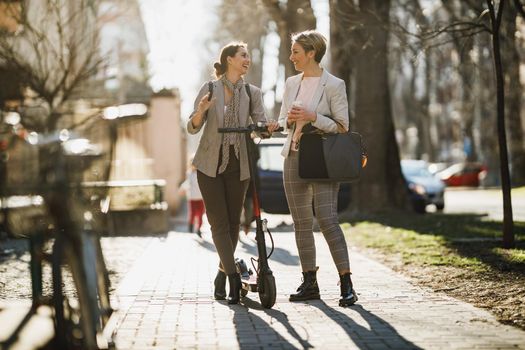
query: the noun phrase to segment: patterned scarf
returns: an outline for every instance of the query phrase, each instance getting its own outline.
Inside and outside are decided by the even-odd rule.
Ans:
[[[233,94],[233,95],[225,109],[224,120],[224,127],[239,127],[239,116],[240,96],[240,92],[244,82],[241,77],[235,84],[232,83],[223,75],[220,80]],[[239,159],[240,140],[241,134],[237,133],[223,133],[222,148],[222,161],[218,171],[219,175],[224,172],[229,162],[229,145],[234,144],[235,156]]]

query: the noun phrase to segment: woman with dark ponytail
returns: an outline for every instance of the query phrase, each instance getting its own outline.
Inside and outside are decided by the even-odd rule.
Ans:
[[[195,134],[203,129],[198,148],[192,164],[197,168],[197,179],[205,204],[208,220],[211,226],[212,237],[220,259],[219,269],[214,282],[214,298],[220,300],[226,299],[225,284],[227,275],[229,283],[228,304],[238,304],[240,297],[241,281],[235,265],[234,254],[238,240],[241,212],[250,177],[245,136],[243,134],[233,133],[218,133],[219,127],[245,127],[254,122],[266,122],[261,90],[253,85],[248,86],[251,92],[251,112],[250,101],[243,78],[251,63],[246,44],[241,42],[233,42],[222,48],[219,61],[214,64],[216,80],[203,83],[195,100],[194,109],[187,124],[187,129],[190,134]],[[270,133],[278,127],[277,121],[268,122]],[[213,92],[213,98],[209,99],[211,88]]]

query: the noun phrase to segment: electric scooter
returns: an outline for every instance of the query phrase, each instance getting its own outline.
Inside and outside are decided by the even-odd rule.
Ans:
[[[242,287],[241,292],[241,296],[246,296],[248,292],[258,292],[261,304],[265,308],[270,308],[275,304],[276,296],[276,288],[275,279],[273,273],[268,264],[268,259],[274,251],[274,243],[270,232],[267,227],[267,219],[261,219],[259,197],[259,190],[253,174],[257,171],[255,161],[251,158],[248,146],[248,140],[246,140],[247,151],[253,191],[253,208],[256,225],[256,238],[258,254],[258,259],[252,258],[252,266],[254,261],[258,263],[255,269],[255,274],[247,266],[243,259],[236,259],[237,269],[241,276]],[[269,131],[264,123],[258,123],[256,124],[251,124],[246,127],[234,128],[218,128],[219,133],[233,132],[236,133],[243,133],[247,139],[253,131],[259,133],[263,134]],[[267,256],[265,237],[267,231],[272,243],[270,252]],[[274,131],[282,131],[281,127]]]

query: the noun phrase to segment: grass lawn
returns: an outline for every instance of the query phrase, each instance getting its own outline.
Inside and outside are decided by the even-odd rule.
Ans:
[[[481,271],[492,269],[507,271],[511,270],[525,272],[525,222],[515,222],[516,249],[501,250],[502,222],[484,221],[480,215],[450,214],[437,214],[421,215],[397,214],[386,216],[378,217],[371,221],[361,222],[350,229],[350,224],[342,224],[344,230],[350,232],[349,240],[362,247],[378,249],[387,254],[401,254],[403,263],[410,263],[422,265],[443,265],[474,269]]]
[[[406,213],[397,213],[379,216],[354,224],[344,223],[342,225],[350,245],[373,255],[395,270],[407,275],[416,283],[425,285],[437,291],[443,291],[451,295],[492,311],[501,322],[512,324],[525,329],[525,232],[525,222],[515,222],[514,230],[516,241],[516,248],[506,250],[501,248],[502,223],[483,220],[484,216],[472,214],[431,214],[421,215]],[[518,195],[525,195],[525,190]]]

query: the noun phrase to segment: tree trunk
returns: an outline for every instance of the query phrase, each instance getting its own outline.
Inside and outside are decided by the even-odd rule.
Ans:
[[[248,72],[246,76],[246,81],[256,86],[262,87],[263,69],[264,45],[265,37],[261,36],[251,40],[247,44],[250,51],[251,61],[252,63]]]
[[[500,186],[501,182],[499,174],[498,143],[497,134],[489,131],[494,129],[494,120],[493,116],[496,103],[496,94],[494,84],[494,66],[491,50],[489,55],[484,56],[485,48],[491,46],[491,35],[488,33],[481,33],[475,38],[476,42],[475,47],[477,51],[477,55],[480,59],[476,68],[475,75],[476,79],[475,83],[476,93],[475,107],[474,109],[476,124],[479,129],[479,138],[475,138],[475,141],[480,159],[487,168],[487,173],[482,185],[489,186]]]
[[[475,148],[473,141],[474,137],[473,133],[474,123],[473,81],[474,77],[473,70],[474,65],[471,61],[470,57],[465,57],[469,55],[472,45],[468,45],[469,47],[468,52],[460,54],[461,64],[460,62],[459,72],[461,77],[462,83],[461,118],[463,122],[463,142],[465,146],[465,142],[471,142],[469,147],[464,147],[465,154],[467,161],[473,161],[477,160],[477,151]]]
[[[405,181],[401,173],[398,146],[395,137],[395,131],[392,117],[388,78],[388,31],[390,0],[369,0],[360,2],[360,9],[358,18],[362,21],[366,43],[356,58],[356,127],[364,136],[368,149],[369,161],[359,185],[356,198],[360,211],[370,213],[396,209],[407,209],[409,205]]]
[[[503,67],[506,67],[505,78],[506,85],[505,94],[507,98],[506,119],[508,123],[510,153],[510,157],[512,186],[521,186],[525,185],[525,156],[523,127],[521,117],[521,98],[523,90],[520,81],[520,59],[516,44],[516,22],[517,12],[516,8],[512,6],[508,6],[503,14],[502,23],[502,54]]]
[[[429,110],[430,100],[431,79],[432,55],[432,49],[428,48],[424,50],[424,62],[425,66],[424,77],[425,87],[423,96],[417,101],[417,114],[416,114],[418,129],[418,152],[419,158],[425,158],[429,161],[435,161],[434,146],[433,148],[431,137],[431,114]],[[417,24],[423,28],[428,28],[429,24],[427,18],[424,14],[421,6],[419,0],[412,0],[410,4],[413,8],[412,10]],[[412,94],[415,101],[416,100],[415,89]],[[415,64],[413,70],[415,75],[417,71]]]
[[[430,112],[430,94],[431,84],[432,50],[428,49],[425,54],[425,75],[424,79],[425,83],[425,92],[422,98],[420,103],[421,111],[420,117],[422,124],[420,139],[422,143],[422,147],[426,156],[428,161],[433,162],[436,160],[434,146],[432,143],[431,133],[432,125],[432,116]]]
[[[274,0],[263,0],[263,3],[266,7],[271,17],[277,26],[277,32],[280,38],[279,62],[285,66],[285,78],[295,74],[294,66],[289,59],[291,44],[291,34],[301,31],[316,28],[316,19],[314,15],[310,0],[287,0],[284,10],[280,4],[280,1]]]
[[[281,66],[284,67],[284,79],[297,73],[292,63],[289,59],[291,47],[291,35],[296,32],[312,29],[316,29],[316,19],[314,15],[310,0],[288,0],[284,9],[278,0],[263,0],[263,3],[277,27],[277,33],[280,37],[279,54],[279,61]],[[274,115],[278,115],[281,107],[281,103],[276,101],[274,107]],[[279,74],[278,79],[282,77]]]
[[[488,6],[491,19],[493,51],[494,55],[494,61],[496,80],[497,104],[497,121],[498,137],[500,160],[500,168],[502,185],[504,218],[503,221],[503,248],[510,248],[514,247],[513,219],[512,214],[510,176],[509,171],[505,124],[505,109],[504,78],[500,47],[500,31],[501,15],[505,5],[506,0],[500,0],[497,13],[495,11],[492,0],[486,0]]]
[[[281,36],[281,46],[282,60],[281,62],[285,64],[285,76],[286,78],[297,73],[295,70],[293,65],[289,58],[291,47],[291,35],[296,32],[307,30],[312,30],[316,28],[316,18],[314,15],[310,0],[288,0],[287,3],[285,15],[285,21],[287,24],[286,33],[283,32]]]
[[[351,13],[356,11],[353,0],[329,0],[331,24],[330,22],[330,36],[331,70],[333,74],[345,81],[348,96],[350,96],[351,88],[351,83],[352,69],[355,63],[351,52],[355,52],[356,46],[351,40],[352,36],[348,35],[348,31],[351,24],[346,16]]]
[[[355,57],[349,53],[356,50],[350,40],[352,36],[348,35],[349,21],[345,16],[355,11],[354,5],[352,0],[329,0],[330,11],[330,33],[331,73],[345,81],[349,106],[350,129],[355,131],[352,94],[352,68],[355,63],[353,59]],[[350,204],[347,210],[353,213],[358,213],[358,205],[355,199],[359,184],[352,184],[350,194]]]
[[[458,72],[461,78],[461,105],[462,137],[463,144],[469,141],[469,147],[464,147],[465,155],[467,161],[474,161],[478,159],[477,152],[474,141],[474,93],[473,95],[475,75],[474,73],[475,65],[471,57],[471,52],[473,48],[473,38],[466,38],[464,33],[451,32],[455,49],[459,57],[460,62],[458,66]],[[452,1],[448,0],[442,0],[443,5],[452,21],[457,22],[464,18],[467,11],[467,5],[458,1],[459,8],[455,7]]]

